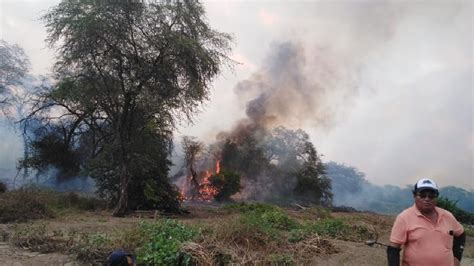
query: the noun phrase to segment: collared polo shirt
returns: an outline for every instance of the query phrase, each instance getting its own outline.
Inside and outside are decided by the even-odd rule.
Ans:
[[[454,217],[450,212],[441,208],[435,207],[438,217],[436,224],[432,223],[427,217],[423,216],[419,210],[414,205],[398,215],[391,232],[390,241],[399,244],[403,246],[403,265],[416,266],[450,266],[454,265],[454,256],[452,251],[453,239],[454,235],[458,236],[462,234],[464,230],[462,226]]]

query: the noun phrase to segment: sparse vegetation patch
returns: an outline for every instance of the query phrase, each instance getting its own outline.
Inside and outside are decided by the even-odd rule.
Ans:
[[[52,218],[65,211],[93,211],[105,208],[105,202],[96,198],[82,197],[75,193],[62,193],[38,187],[25,187],[20,189],[6,192],[0,194],[0,223],[20,222],[24,222],[37,219]]]

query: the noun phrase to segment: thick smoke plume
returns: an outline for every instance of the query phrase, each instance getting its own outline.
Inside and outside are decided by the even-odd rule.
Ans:
[[[248,79],[238,83],[235,89],[237,95],[246,102],[246,113],[249,121],[243,123],[250,123],[267,128],[283,125],[287,127],[296,128],[302,127],[306,122],[320,126],[329,126],[333,117],[328,101],[334,94],[332,90],[336,89],[334,83],[337,79],[337,71],[324,61],[323,56],[309,58],[307,52],[302,45],[290,42],[286,42],[274,45],[272,54],[267,60],[265,67]]]
[[[210,145],[207,154],[220,161],[223,169],[230,169],[237,172],[241,175],[242,190],[235,198],[250,200],[260,200],[286,203],[297,200],[305,200],[304,193],[298,194],[295,190],[301,180],[298,179],[310,159],[316,169],[321,166],[316,175],[320,175],[315,182],[321,182],[314,187],[328,188],[330,183],[322,176],[322,168],[320,159],[307,134],[302,129],[296,129],[308,123],[324,127],[330,126],[334,117],[329,106],[330,98],[334,96],[331,84],[336,78],[336,72],[321,61],[321,70],[311,72],[314,68],[314,62],[307,66],[308,58],[303,45],[287,42],[274,45],[272,54],[267,60],[265,67],[247,79],[237,84],[235,91],[245,105],[247,117],[241,120],[229,131],[220,132],[216,134],[216,142]],[[324,198],[322,204],[330,197],[321,190],[320,197]],[[185,190],[182,177],[178,183]],[[197,161],[195,165],[206,165]],[[199,169],[202,173],[208,169]],[[313,190],[314,195],[319,193]]]

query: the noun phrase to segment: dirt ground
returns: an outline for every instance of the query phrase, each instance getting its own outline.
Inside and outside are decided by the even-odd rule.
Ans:
[[[303,264],[336,266],[345,265],[386,265],[386,260],[385,247],[377,245],[371,247],[362,242],[361,243],[338,240],[329,240],[339,249],[338,253],[316,257],[310,262],[306,262]],[[79,216],[64,216],[60,218],[44,221],[50,228],[75,229],[81,232],[98,232],[105,233],[132,227],[141,219],[153,219],[153,215],[143,215],[139,214],[133,217],[119,218],[111,217],[110,213],[105,212],[101,213],[90,213]],[[85,264],[76,261],[71,257],[66,255],[54,253],[42,254],[12,247],[6,242],[0,242],[0,265],[10,265],[14,266],[33,265],[63,265],[74,266]],[[379,235],[378,240],[381,243],[388,243],[390,229],[395,217],[382,215],[363,213],[334,213],[335,216],[342,217],[352,220],[356,223],[365,223],[373,226]],[[213,211],[208,208],[205,210],[197,208],[191,211],[190,215],[177,218],[186,223],[191,223],[196,220],[200,220],[213,219],[217,216],[224,215],[218,210]],[[466,245],[465,255],[474,256],[474,237],[468,237]],[[470,265],[474,266],[474,258],[463,258],[461,265],[466,266]],[[8,230],[8,225],[0,225],[0,229],[4,230]]]

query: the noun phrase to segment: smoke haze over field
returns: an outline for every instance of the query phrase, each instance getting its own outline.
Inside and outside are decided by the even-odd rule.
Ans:
[[[205,3],[210,25],[220,30],[234,34],[235,40],[233,59],[239,62],[233,73],[229,71],[216,80],[211,98],[192,126],[182,125],[179,133],[214,141],[217,132],[228,131],[239,121],[246,118],[255,120],[264,119],[267,126],[282,125],[291,128],[301,128],[308,132],[317,150],[324,155],[323,160],[341,162],[355,167],[364,173],[367,180],[378,185],[390,184],[404,187],[420,177],[432,177],[442,186],[452,185],[472,190],[474,186],[473,163],[474,159],[473,106],[473,3],[469,1],[426,1],[422,2],[402,1],[299,1],[295,2],[275,1],[262,3],[255,1],[210,1]],[[31,60],[33,74],[47,74],[51,66],[52,54],[43,41],[46,35],[38,19],[41,13],[58,1],[18,1],[0,0],[0,39],[23,46]],[[12,157],[21,156],[21,141],[14,137],[11,129],[2,124],[0,136],[9,139],[0,146],[1,169],[15,169],[15,161]]]

